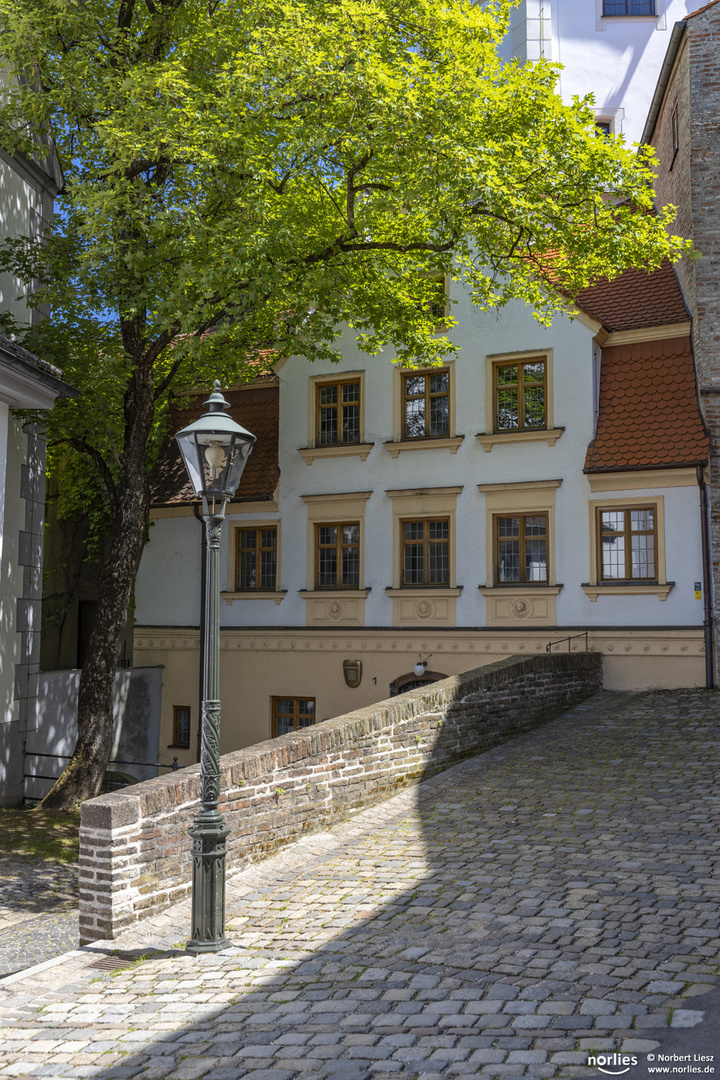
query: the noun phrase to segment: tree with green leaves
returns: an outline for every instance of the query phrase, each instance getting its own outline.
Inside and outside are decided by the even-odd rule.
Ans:
[[[338,324],[353,326],[361,347],[371,355],[390,350],[400,364],[433,364],[453,348],[437,331],[432,301],[438,275],[463,279],[483,308],[520,298],[545,318],[598,276],[612,277],[631,266],[655,267],[685,250],[684,242],[667,235],[671,212],[652,215],[652,158],[595,134],[590,100],[564,106],[556,90],[558,70],[547,62],[502,65],[497,48],[507,26],[509,0],[164,0],[0,0],[1,46],[10,81],[0,100],[0,143],[10,152],[36,153],[36,131],[52,132],[67,177],[53,230],[40,244],[28,239],[4,244],[2,264],[27,281],[33,304],[49,305],[51,315],[25,335],[26,344],[62,368],[81,396],[59,402],[46,422],[67,506],[100,507],[97,529],[107,535],[100,578],[98,611],[80,684],[78,742],[73,760],[44,803],[58,808],[97,794],[111,750],[113,676],[149,518],[148,474],[164,435],[173,389],[241,381],[264,349],[280,356],[334,357]]]

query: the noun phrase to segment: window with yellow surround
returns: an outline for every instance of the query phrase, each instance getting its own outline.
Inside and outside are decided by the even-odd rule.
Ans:
[[[498,515],[494,518],[495,546],[495,584],[548,583],[548,514],[529,514]]]
[[[604,582],[648,582],[657,580],[657,540],[655,507],[651,505],[628,508],[597,508],[598,552],[598,580]]]
[[[318,523],[315,527],[316,561],[315,589],[327,589],[360,588],[360,526],[358,522],[352,523]]]
[[[448,369],[437,371],[435,370],[423,373],[415,371],[402,373],[402,439],[440,438],[450,435],[450,373]]]
[[[236,591],[274,591],[277,585],[277,527],[236,528]]]
[[[508,431],[545,429],[546,425],[546,406],[547,392],[546,363],[544,358],[533,358],[525,360],[494,364],[494,428],[496,432]]]
[[[402,558],[401,587],[440,586],[448,586],[450,582],[450,526],[449,517],[435,519],[407,520],[400,521]]]
[[[359,377],[335,382],[316,383],[316,446],[333,446],[360,444],[361,432],[361,382]]]

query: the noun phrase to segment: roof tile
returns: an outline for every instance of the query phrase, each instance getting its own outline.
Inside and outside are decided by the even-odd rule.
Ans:
[[[256,436],[256,443],[246,465],[237,494],[233,502],[271,500],[279,479],[278,451],[279,391],[276,384],[244,387],[224,392],[226,400],[230,403],[229,415]],[[167,441],[159,456],[150,478],[152,505],[156,507],[189,504],[197,501],[189,480],[175,438]],[[208,395],[204,393],[176,399],[172,412],[171,429],[173,433],[204,414],[203,403]]]
[[[671,339],[605,348],[602,354],[598,421],[595,439],[588,448],[584,471],[592,472],[685,466],[707,462],[709,452],[709,438],[705,430],[698,405],[694,366],[689,337]]]
[[[601,322],[608,330],[615,331],[665,325],[687,321],[689,317],[674,270],[669,261],[665,261],[659,269],[651,273],[637,269],[627,270],[611,281],[604,279],[578,293],[577,303],[580,308]]]

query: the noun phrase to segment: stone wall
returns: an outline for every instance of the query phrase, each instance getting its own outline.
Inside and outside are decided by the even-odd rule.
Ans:
[[[351,812],[392,796],[404,787],[533,728],[594,693],[603,685],[601,655],[576,653],[509,658],[255,746],[221,757],[222,810],[231,831],[228,843],[228,872],[274,853],[307,831],[324,829]],[[191,881],[190,842],[186,833],[199,806],[199,766],[193,766],[84,803],[80,833],[80,941],[112,938],[135,921],[189,894]]]
[[[693,344],[701,409],[711,437],[710,472],[710,508],[715,622],[720,614],[720,348],[720,215],[717,210],[720,187],[720,5],[702,7],[687,20],[685,33],[665,95],[652,140],[658,155],[658,174],[656,182],[657,205],[674,204],[679,208],[674,230],[691,239],[700,256],[696,260],[685,258],[677,266],[678,277],[693,320]],[[678,121],[678,154],[672,159],[671,117],[675,108]],[[716,675],[720,683],[720,652],[716,644]]]

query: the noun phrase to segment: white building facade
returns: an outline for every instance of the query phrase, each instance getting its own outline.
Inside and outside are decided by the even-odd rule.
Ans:
[[[458,355],[437,373],[398,370],[391,354],[368,359],[345,334],[340,366],[289,359],[276,373],[275,466],[241,487],[239,503],[230,507],[223,540],[222,683],[224,752],[372,702],[410,684],[417,659],[427,660],[426,678],[448,675],[515,653],[543,651],[551,641],[569,638],[554,648],[596,648],[604,652],[606,687],[635,688],[705,685],[708,629],[702,625],[708,570],[702,551],[704,520],[700,507],[709,443],[698,411],[688,312],[670,268],[650,279],[632,272],[608,291],[588,290],[577,318],[559,317],[545,329],[520,304],[485,314],[475,309],[460,284],[451,284]],[[673,26],[694,7],[692,0],[521,0],[503,48],[507,59],[550,59],[563,65],[559,86],[564,100],[594,92],[597,123],[631,142],[639,141]],[[162,742],[186,764],[198,757],[202,531],[184,494],[163,483],[137,585],[135,663],[165,666]],[[260,435],[254,457],[269,434],[266,402],[273,389],[264,383],[255,388],[266,412],[255,407],[250,389],[235,399],[234,417]]]
[[[698,476],[707,460],[707,440],[697,406],[687,317],[673,272],[668,266],[658,278],[635,273],[614,287],[624,311],[613,315],[613,295],[587,292],[603,318],[586,309],[543,328],[520,303],[499,313],[478,311],[460,286],[454,283],[457,356],[438,370],[404,371],[390,356],[366,357],[345,334],[340,366],[289,359],[277,371],[279,481],[273,490],[240,493],[241,502],[230,506],[223,538],[222,661],[223,747],[226,751],[381,699],[407,684],[417,660],[427,660],[428,678],[455,673],[516,653],[544,651],[550,642],[566,639],[555,648],[585,649],[604,652],[606,686],[620,689],[704,685],[703,568]],[[168,498],[157,509],[137,584],[135,663],[165,665],[162,745],[193,759],[198,717],[202,531],[184,497]],[[647,286],[657,293],[654,319],[634,318],[646,326],[614,328],[613,321],[634,321],[626,302],[635,290],[638,310],[648,311]],[[233,416],[254,431],[252,389]],[[657,411],[670,398],[682,417],[681,431]]]
[[[596,118],[610,130],[624,136],[628,143],[639,142],[674,23],[683,19],[699,6],[696,0],[522,0],[511,13],[511,29],[503,50],[508,59],[533,60],[544,58],[563,65],[559,87],[564,101],[594,93]]]
[[[0,794],[4,803],[20,802],[24,795],[24,749],[28,736],[37,726],[45,475],[45,445],[43,433],[36,425],[28,426],[12,412],[18,409],[51,409],[58,395],[70,392],[57,369],[29,353],[0,333]],[[43,159],[11,158],[0,149],[0,238],[38,235],[52,216],[53,201],[62,181],[58,162],[52,154]],[[22,298],[22,284],[6,273],[0,276],[0,314],[9,314],[20,325],[40,316],[28,308]]]

